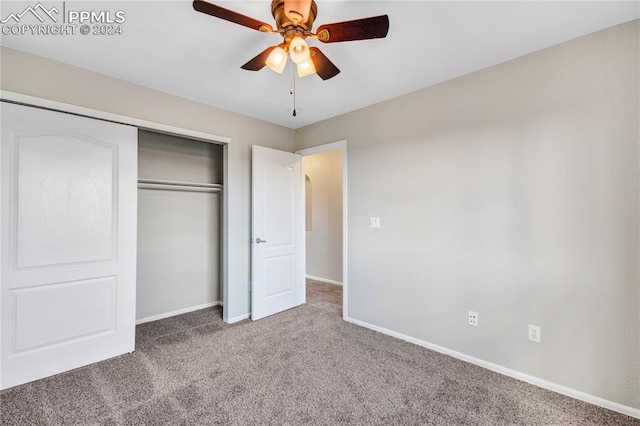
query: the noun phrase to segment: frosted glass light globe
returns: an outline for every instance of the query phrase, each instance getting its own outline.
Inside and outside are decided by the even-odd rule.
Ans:
[[[297,64],[301,64],[305,62],[310,59],[310,53],[309,48],[305,40],[300,36],[295,36],[290,43],[289,50],[289,54],[293,62]]]

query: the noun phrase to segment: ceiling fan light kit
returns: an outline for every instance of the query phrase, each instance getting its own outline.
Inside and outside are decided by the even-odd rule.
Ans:
[[[278,73],[282,73],[286,65],[288,55],[296,66],[299,78],[316,73],[324,81],[337,75],[341,71],[316,47],[309,47],[305,39],[310,37],[324,43],[340,42],[381,38],[386,37],[389,27],[389,20],[387,15],[322,25],[313,34],[312,29],[318,10],[316,2],[312,0],[272,0],[271,11],[276,23],[276,30],[271,25],[203,0],[193,0],[193,7],[197,11],[262,32],[280,34],[284,39],[283,43],[268,48],[242,66],[246,70],[257,71],[266,66]]]
[[[301,35],[296,34],[291,40],[289,44],[289,55],[292,61],[293,62],[298,65],[307,62],[310,58],[310,54],[309,47],[304,39]]]
[[[297,64],[297,70],[298,76],[302,78],[303,77],[316,73],[315,65],[311,59],[309,59],[301,64]]]
[[[281,46],[276,46],[269,55],[266,60],[266,65],[272,70],[277,73],[282,73],[286,65],[287,59],[287,53],[285,49]]]

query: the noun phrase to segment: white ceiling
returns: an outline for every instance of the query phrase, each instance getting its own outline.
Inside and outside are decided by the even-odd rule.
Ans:
[[[509,1],[496,2],[392,1],[345,1],[317,0],[319,10],[315,25],[383,14],[389,14],[390,30],[387,39],[328,44],[312,40],[343,72],[326,82],[313,75],[297,81],[297,104],[300,114],[295,118],[291,116],[292,97],[289,93],[290,77],[288,68],[281,76],[266,68],[259,72],[241,71],[240,66],[265,48],[280,42],[280,35],[261,33],[193,11],[190,0],[180,1],[149,1],[65,2],[68,10],[125,10],[126,18],[121,36],[76,35],[72,36],[2,36],[0,44],[95,71],[121,79],[292,128],[297,128],[459,76],[595,31],[640,17],[640,1],[614,2],[609,1],[531,2]],[[273,22],[270,12],[270,0],[254,1],[215,2],[220,5],[269,23]],[[2,18],[32,3],[2,1]]]

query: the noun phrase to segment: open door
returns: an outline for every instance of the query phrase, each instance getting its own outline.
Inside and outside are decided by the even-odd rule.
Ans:
[[[7,388],[133,351],[135,334],[136,221],[137,197],[137,128],[56,112],[1,102],[0,106],[1,122],[0,180],[1,184],[0,219],[1,234],[0,261],[0,388]]]
[[[256,320],[300,305],[304,300],[304,234],[301,156],[295,154],[253,145],[252,159],[252,319]]]

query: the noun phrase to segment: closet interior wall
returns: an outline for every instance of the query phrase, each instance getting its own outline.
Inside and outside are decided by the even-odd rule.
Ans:
[[[223,146],[139,129],[138,143],[138,228],[136,318],[138,323],[144,322],[220,304],[222,296],[220,275],[221,267],[221,218],[223,174]]]

